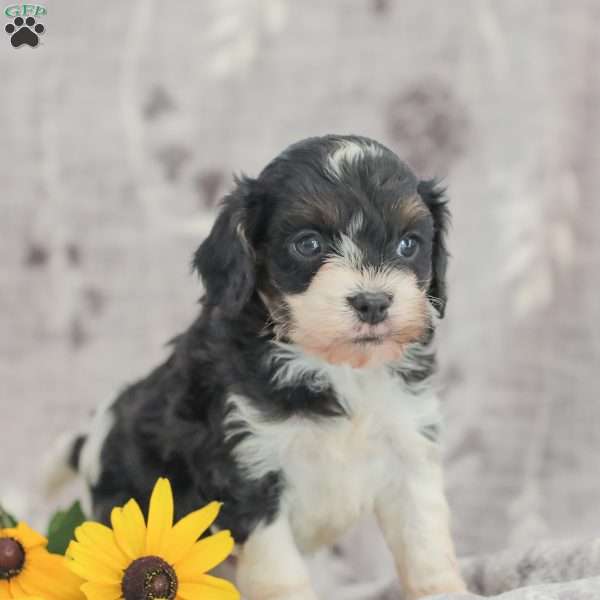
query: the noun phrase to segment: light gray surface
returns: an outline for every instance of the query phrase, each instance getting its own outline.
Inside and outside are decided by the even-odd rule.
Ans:
[[[16,49],[0,38],[0,400],[1,406],[0,497],[40,522],[49,505],[26,495],[36,481],[39,462],[56,436],[84,421],[92,409],[165,356],[163,343],[192,319],[201,289],[188,270],[190,256],[210,226],[215,201],[230,184],[232,170],[254,174],[288,143],[309,135],[333,132],[366,134],[388,144],[423,174],[445,176],[454,210],[450,305],[441,334],[442,379],[446,385],[448,486],[460,554],[488,552],[537,540],[592,535],[600,530],[598,461],[600,409],[597,390],[600,382],[600,240],[595,232],[600,224],[600,113],[600,4],[593,0],[532,2],[478,0],[351,1],[222,0],[168,3],[154,0],[49,2],[42,46]],[[344,549],[357,579],[388,571],[379,539],[367,528],[350,535]]]

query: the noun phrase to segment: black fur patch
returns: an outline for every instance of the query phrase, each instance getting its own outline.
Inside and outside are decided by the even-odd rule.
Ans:
[[[73,470],[77,470],[79,466],[79,461],[82,449],[85,444],[86,436],[80,435],[74,440],[73,444],[70,449],[68,460],[68,464]]]
[[[447,300],[446,279],[446,273],[449,254],[446,247],[446,237],[448,228],[450,224],[450,215],[445,196],[445,190],[438,186],[435,180],[421,181],[418,186],[418,192],[429,208],[433,216],[435,229],[432,253],[432,274],[429,292],[430,298],[437,310],[440,317],[444,317]]]

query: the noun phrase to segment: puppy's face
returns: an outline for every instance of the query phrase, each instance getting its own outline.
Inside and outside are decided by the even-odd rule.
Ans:
[[[296,343],[306,352],[334,364],[348,364],[354,367],[372,366],[400,359],[407,345],[423,338],[431,324],[431,303],[445,300],[431,295],[433,280],[439,288],[439,273],[435,273],[436,245],[443,245],[435,212],[419,192],[417,179],[388,149],[363,138],[318,138],[292,146],[263,171],[254,190],[255,202],[247,202],[242,209],[245,213],[237,232],[251,257],[254,289],[270,311],[276,336]]]
[[[427,292],[430,285],[434,228],[432,215],[415,190],[404,190],[401,185],[395,190],[360,190],[324,182],[316,195],[298,194],[276,204],[263,253],[266,259],[261,291],[282,336],[301,346],[304,350],[334,364],[347,363],[354,367],[363,367],[399,359],[408,343],[418,340],[425,332],[430,322]]]

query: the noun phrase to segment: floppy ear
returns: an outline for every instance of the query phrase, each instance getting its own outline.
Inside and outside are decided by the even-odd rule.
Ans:
[[[252,189],[254,181],[243,177],[236,180],[237,188],[223,200],[221,211],[210,233],[195,253],[193,259],[193,268],[201,275],[206,293],[203,301],[210,306],[219,306],[226,316],[237,316],[250,299],[255,289],[256,276],[252,229],[256,220],[254,213],[256,202]]]
[[[450,215],[447,205],[447,200],[444,189],[438,186],[435,180],[420,181],[416,190],[427,205],[433,217],[434,223],[434,233],[432,255],[432,274],[428,294],[440,317],[443,318],[447,301],[446,273],[449,254],[446,247],[446,235],[450,220]]]

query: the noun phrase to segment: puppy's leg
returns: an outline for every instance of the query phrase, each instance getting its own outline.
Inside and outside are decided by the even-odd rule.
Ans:
[[[392,484],[376,499],[376,514],[384,536],[393,554],[404,592],[408,600],[414,600],[423,596],[441,593],[460,592],[466,589],[460,573],[450,532],[449,511],[444,492],[442,471],[437,450],[429,441],[419,441],[416,450],[399,481]]]
[[[295,544],[287,517],[281,514],[271,525],[260,526],[252,533],[242,548],[238,559],[237,584],[245,600],[318,600],[311,586],[307,569],[303,559]]]

